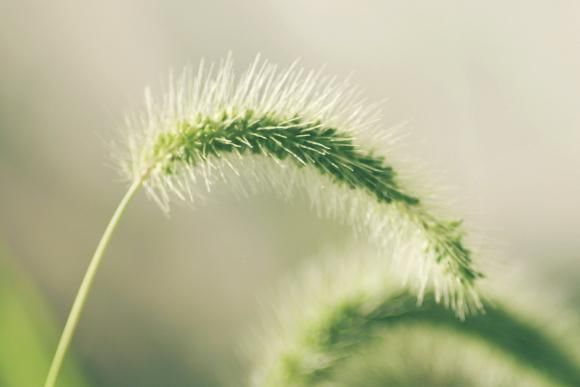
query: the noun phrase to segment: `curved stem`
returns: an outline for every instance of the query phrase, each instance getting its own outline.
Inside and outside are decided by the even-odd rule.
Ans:
[[[142,185],[144,178],[137,180],[131,185],[119,204],[107,226],[91,260],[76,296],[61,336],[46,379],[44,387],[54,387],[65,356],[73,335],[77,326],[90,289],[99,266],[105,251],[111,239],[113,233],[118,223],[128,204],[134,195]]]

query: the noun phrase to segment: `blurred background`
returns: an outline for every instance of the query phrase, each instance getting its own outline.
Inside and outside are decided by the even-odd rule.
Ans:
[[[108,219],[126,188],[109,160],[110,141],[117,138],[125,113],[140,110],[144,86],[157,87],[170,70],[198,64],[202,57],[217,61],[232,50],[237,68],[242,71],[257,54],[284,66],[299,58],[308,69],[323,66],[341,79],[351,74],[353,83],[361,86],[370,102],[388,98],[383,107],[385,129],[407,120],[402,143],[394,153],[419,165],[419,175],[436,181],[456,214],[460,214],[483,240],[481,262],[533,280],[564,297],[572,309],[580,306],[580,6],[577,1],[339,1],[333,0],[257,1],[0,1],[0,330],[0,356],[10,371],[35,380],[31,367],[43,373],[88,261]],[[313,216],[307,202],[288,203],[265,194],[243,201],[224,190],[195,211],[177,204],[168,218],[141,194],[130,207],[105,258],[69,356],[66,378],[70,386],[195,386],[240,385],[245,376],[244,343],[248,333],[260,329],[262,306],[279,282],[299,266],[301,262],[351,237],[347,228]],[[7,376],[0,376],[0,385],[15,386]]]

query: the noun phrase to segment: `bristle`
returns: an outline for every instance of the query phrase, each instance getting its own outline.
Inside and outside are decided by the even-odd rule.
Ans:
[[[262,325],[267,329],[257,329],[248,341],[247,351],[254,365],[250,385],[264,387],[268,386],[365,385],[370,382],[368,373],[355,374],[362,378],[356,383],[348,383],[349,372],[362,368],[368,372],[384,372],[386,378],[398,375],[413,376],[419,365],[429,368],[426,380],[433,382],[434,366],[443,366],[456,375],[461,374],[462,365],[486,359],[477,356],[477,351],[493,351],[493,356],[488,356],[486,360],[492,368],[472,368],[465,383],[469,385],[471,381],[486,380],[489,373],[494,371],[498,365],[505,366],[508,374],[517,375],[517,385],[551,386],[556,385],[577,386],[580,382],[580,374],[577,367],[578,359],[576,325],[560,331],[550,316],[556,315],[565,321],[569,316],[564,309],[552,314],[537,314],[537,301],[528,306],[531,315],[511,302],[497,302],[505,299],[505,292],[492,292],[494,301],[486,300],[486,313],[468,317],[464,320],[458,320],[439,305],[433,292],[426,292],[422,305],[418,305],[409,288],[401,287],[397,278],[400,273],[393,271],[390,263],[371,249],[356,245],[349,251],[329,251],[323,256],[312,260],[280,286],[279,295],[269,299],[270,305],[266,306],[267,316]],[[441,345],[426,349],[426,336],[441,335]],[[407,365],[397,362],[404,354],[401,349],[414,349],[414,356]],[[510,299],[518,296],[522,289],[512,288],[508,282]],[[399,249],[390,253],[405,260],[406,251]],[[394,339],[401,342],[402,347],[392,346]],[[382,347],[381,356],[372,350]]]
[[[357,234],[369,240],[380,251],[386,252],[394,248],[408,251],[404,262],[397,262],[398,268],[409,278],[420,299],[427,288],[435,287],[438,300],[453,308],[460,317],[480,306],[475,287],[475,280],[482,275],[473,268],[469,250],[464,247],[459,223],[437,218],[430,213],[420,199],[407,192],[397,179],[397,174],[374,149],[389,132],[379,128],[377,105],[366,107],[360,93],[346,82],[339,82],[320,71],[305,71],[295,63],[284,70],[259,58],[238,78],[234,76],[231,55],[217,66],[201,64],[195,77],[187,69],[178,77],[170,77],[168,91],[160,103],[154,103],[150,90],[146,90],[146,112],[142,117],[130,120],[129,152],[120,169],[132,180],[143,179],[148,192],[164,210],[168,210],[171,196],[193,201],[210,192],[219,180],[235,186],[245,195],[259,189],[271,188],[285,196],[306,193],[320,214],[349,222]]]

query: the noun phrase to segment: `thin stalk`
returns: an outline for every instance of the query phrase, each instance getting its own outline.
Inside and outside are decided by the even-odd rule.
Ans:
[[[92,258],[78,291],[61,336],[46,379],[44,387],[54,387],[56,383],[66,353],[77,326],[88,295],[103,256],[114,232],[128,204],[141,186],[146,176],[141,177],[143,178],[137,180],[131,185],[119,204],[104,232]]]

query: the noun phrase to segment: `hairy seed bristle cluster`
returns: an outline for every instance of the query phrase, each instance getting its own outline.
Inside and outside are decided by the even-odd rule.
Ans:
[[[531,316],[524,314],[508,302],[500,302],[494,298],[485,302],[486,313],[470,316],[463,321],[456,318],[438,303],[433,292],[427,292],[421,305],[417,304],[415,296],[395,283],[396,274],[387,272],[382,258],[361,247],[347,253],[333,253],[318,262],[309,263],[298,278],[294,277],[280,289],[282,295],[271,301],[275,316],[267,318],[265,325],[271,329],[265,334],[259,331],[262,345],[256,350],[256,340],[251,341],[251,350],[255,364],[251,380],[253,386],[305,386],[332,385],[340,371],[354,362],[371,361],[373,348],[389,345],[385,337],[403,326],[407,330],[404,334],[415,335],[419,333],[462,336],[461,346],[468,346],[470,341],[476,346],[496,351],[495,357],[508,366],[512,375],[528,374],[541,385],[577,386],[580,382],[580,370],[577,363],[575,347],[559,341],[551,328],[544,327]],[[417,354],[416,362],[424,362],[427,367],[437,362],[434,358],[459,349],[451,346],[442,346],[427,353]],[[389,368],[387,364],[400,354],[388,348],[389,356],[383,359],[373,372]],[[400,339],[408,345],[422,344],[405,335]],[[412,364],[403,370],[413,373]],[[368,381],[370,376],[366,373],[361,380]]]
[[[410,278],[415,275],[419,297],[430,283],[435,287],[438,298],[454,309],[461,317],[470,310],[481,307],[475,288],[475,281],[482,276],[473,266],[471,252],[464,246],[461,222],[440,219],[431,214],[421,200],[402,187],[393,168],[375,148],[364,143],[365,133],[373,133],[366,139],[387,136],[366,120],[375,121],[375,112],[364,108],[355,91],[315,72],[308,73],[293,66],[285,71],[278,71],[276,67],[258,58],[237,81],[229,59],[205,73],[202,66],[196,77],[186,71],[178,82],[170,81],[169,91],[162,103],[156,104],[147,96],[148,114],[131,122],[130,157],[124,160],[124,169],[132,180],[142,179],[150,194],[166,209],[172,192],[182,199],[194,200],[201,195],[198,186],[208,191],[217,179],[240,180],[235,184],[272,185],[282,192],[304,189],[320,207],[332,207],[337,200],[354,204],[340,216],[354,221],[363,235],[374,235],[374,240],[384,247],[387,241],[412,249],[412,265],[407,265]],[[314,171],[319,183],[304,178],[289,179],[288,171],[298,174]],[[278,169],[267,168],[268,172],[256,172],[263,169],[247,161],[261,158]],[[340,199],[330,199],[328,192],[340,191]],[[360,212],[353,214],[352,208],[360,208]]]

